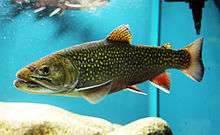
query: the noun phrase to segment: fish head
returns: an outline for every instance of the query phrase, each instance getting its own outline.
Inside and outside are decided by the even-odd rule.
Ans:
[[[58,57],[54,56],[47,56],[37,61],[30,64],[18,71],[16,75],[18,79],[14,82],[14,83],[17,88],[28,92],[42,94],[55,94],[57,93],[71,91],[69,90],[74,89],[77,82],[78,73],[76,69],[70,62],[70,61],[63,58]]]

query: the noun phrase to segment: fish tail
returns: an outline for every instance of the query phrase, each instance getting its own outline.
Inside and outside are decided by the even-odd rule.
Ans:
[[[181,69],[182,72],[189,77],[194,80],[200,82],[202,80],[204,73],[204,67],[202,59],[202,50],[203,42],[203,38],[200,38],[198,39],[193,42],[188,46],[185,48],[184,48],[180,50],[185,50],[189,53],[190,57],[190,62],[188,63],[190,63],[188,67],[184,69]]]

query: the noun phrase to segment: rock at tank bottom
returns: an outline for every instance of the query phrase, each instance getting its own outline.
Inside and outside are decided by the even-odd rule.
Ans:
[[[89,116],[85,116],[69,112],[63,109],[54,106],[42,104],[30,103],[17,103],[13,102],[9,103],[0,102],[0,135],[61,135],[138,135],[153,135],[151,134],[158,135],[172,135],[171,131],[169,127],[165,121],[159,118],[152,117],[144,118],[123,126],[112,123],[103,119]]]

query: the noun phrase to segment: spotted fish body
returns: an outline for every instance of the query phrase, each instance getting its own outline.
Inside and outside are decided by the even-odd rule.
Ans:
[[[38,90],[40,84],[44,89],[46,88],[57,92],[55,94],[82,96],[90,102],[95,103],[99,101],[103,97],[108,94],[127,88],[137,92],[142,93],[142,91],[132,85],[134,85],[149,80],[156,86],[161,89],[169,93],[170,83],[169,77],[165,71],[166,69],[175,68],[180,70],[195,80],[200,81],[202,80],[204,69],[201,58],[201,53],[202,39],[197,40],[187,47],[179,50],[172,50],[169,43],[161,47],[140,46],[131,45],[131,34],[127,25],[122,25],[113,31],[106,39],[98,41],[90,42],[62,50],[41,59],[29,65],[24,69],[20,70],[17,74],[18,78],[26,80],[26,82],[17,81],[15,84],[17,88],[29,90],[31,85],[27,85],[29,80],[38,84],[33,85],[37,87]],[[32,74],[36,74],[41,67],[46,65],[52,69],[53,69],[51,65],[57,65],[53,68],[60,66],[59,72],[63,71],[55,76],[60,80],[55,83],[51,84],[49,82],[53,83],[52,77],[41,77],[34,75],[35,79],[31,79]],[[45,79],[49,81],[46,84],[41,82]],[[55,87],[54,85],[59,83],[60,85]],[[53,73],[58,72],[56,68]],[[39,80],[39,78],[43,78],[43,80]],[[24,83],[28,86],[24,87]]]
[[[109,42],[104,40],[102,41],[92,42],[84,44],[78,47],[74,47],[61,51],[54,55],[65,58],[71,61],[72,64],[76,66],[79,71],[79,78],[77,83],[76,88],[88,87],[95,84],[95,85],[111,80],[113,81],[113,83],[111,91],[114,91],[126,88],[129,85],[133,85],[150,79],[169,68],[175,68],[182,69],[187,68],[190,64],[190,54],[186,51],[183,50],[179,51],[175,51],[170,49],[150,47],[138,46],[133,46],[127,43],[113,42]]]

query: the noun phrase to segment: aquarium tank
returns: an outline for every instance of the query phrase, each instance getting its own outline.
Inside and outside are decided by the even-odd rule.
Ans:
[[[220,91],[218,75],[220,74],[219,56],[220,48],[220,3],[216,0],[203,0],[195,2],[190,1],[166,0],[80,0],[88,3],[80,3],[79,0],[70,0],[66,3],[59,3],[54,5],[41,0],[38,4],[31,0],[0,0],[0,43],[1,47],[0,64],[0,102],[21,102],[40,103],[54,105],[74,113],[102,118],[115,123],[122,124],[126,124],[139,119],[152,116],[162,118],[168,122],[172,130],[174,135],[197,135],[220,134],[218,127],[220,120],[219,114],[220,108],[218,101],[220,97]],[[129,26],[132,36],[131,45],[150,46],[160,48],[164,44],[168,45],[163,49],[179,49],[185,47],[197,39],[203,37],[204,41],[202,51],[202,59],[204,66],[204,74],[203,79],[199,82],[194,81],[182,73],[175,69],[168,69],[167,71],[170,77],[170,92],[168,93],[162,91],[155,87],[147,80],[137,85],[138,90],[143,90],[145,94],[139,94],[126,90],[122,90],[108,95],[96,104],[92,104],[80,97],[62,96],[58,96],[51,94],[34,94],[19,90],[15,86],[13,82],[17,79],[15,74],[23,67],[47,55],[68,47],[76,46],[85,42],[94,41],[106,38],[112,30],[124,24]]]

